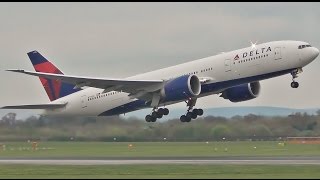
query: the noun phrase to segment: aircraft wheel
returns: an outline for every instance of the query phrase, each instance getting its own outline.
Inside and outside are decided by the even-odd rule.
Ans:
[[[202,116],[203,114],[203,109],[197,109],[197,115]]]
[[[160,114],[164,115],[164,111],[166,111],[162,108],[159,108],[157,112]]]
[[[145,118],[145,119],[147,122],[151,122],[153,117],[151,115],[147,115]]]
[[[183,114],[180,118],[181,123],[182,122],[186,122],[186,116],[184,115]]]
[[[163,114],[158,113],[157,119],[158,117],[159,119],[163,117]]]
[[[192,117],[193,119],[194,115],[196,115],[196,114],[191,112],[187,112],[186,117],[191,119]]]
[[[154,119],[158,118],[162,118],[163,115],[158,112],[154,111],[153,113],[152,111],[152,117],[156,118]]]
[[[190,122],[191,121],[191,117],[186,116],[186,121],[184,122]]]
[[[291,83],[291,87],[294,88],[298,88],[299,87],[299,83],[294,81],[292,82]]]
[[[194,119],[198,118],[197,117],[197,113],[193,112],[191,114],[191,118]]]
[[[162,109],[164,110],[164,113],[162,114],[167,115],[169,114],[169,109],[167,108]]]
[[[156,122],[157,118],[153,117],[152,116],[151,122]]]

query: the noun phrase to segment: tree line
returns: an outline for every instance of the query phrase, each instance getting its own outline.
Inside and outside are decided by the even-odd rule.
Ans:
[[[250,114],[243,116],[236,116],[229,118],[214,116],[206,116],[200,117],[188,123],[182,123],[178,118],[165,121],[147,122],[141,119],[133,117],[125,119],[118,116],[104,117],[38,117],[32,116],[25,119],[16,119],[16,113],[10,113],[2,117],[0,121],[0,141],[42,140],[49,141],[164,141],[211,141],[234,140],[276,140],[280,138],[293,137],[305,137],[320,136],[320,110],[318,110],[316,115],[311,115],[304,113],[297,113],[287,116],[273,116],[273,117]]]

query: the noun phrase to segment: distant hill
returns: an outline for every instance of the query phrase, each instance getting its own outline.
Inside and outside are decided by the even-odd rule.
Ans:
[[[308,109],[295,109],[279,107],[272,107],[262,106],[260,107],[228,107],[214,108],[206,109],[206,113],[209,115],[217,116],[230,117],[237,115],[243,116],[246,115],[251,114],[267,116],[287,116],[298,112],[302,113],[306,113],[310,115],[315,114],[317,113],[318,108]]]
[[[320,108],[300,109],[287,108],[279,107],[274,107],[262,106],[254,107],[249,106],[247,107],[228,107],[210,108],[204,109],[204,116],[219,116],[229,118],[238,115],[242,116],[246,115],[251,114],[266,116],[287,116],[298,112],[302,113],[306,113],[310,115],[314,115]],[[170,109],[170,114],[167,116],[165,116],[165,119],[179,118],[180,116],[186,112],[186,109]],[[148,110],[142,110],[130,113],[129,113],[124,117],[135,116],[143,119],[146,114],[150,113],[150,109]]]

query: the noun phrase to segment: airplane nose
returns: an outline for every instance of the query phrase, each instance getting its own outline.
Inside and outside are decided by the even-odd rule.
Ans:
[[[300,55],[301,58],[299,59],[301,60],[305,63],[306,63],[305,65],[313,61],[318,57],[319,53],[319,49],[318,49],[314,47],[308,47],[310,48],[305,48],[305,51],[302,51]]]
[[[319,49],[315,48],[314,48],[313,52],[314,56],[315,59],[319,54]]]

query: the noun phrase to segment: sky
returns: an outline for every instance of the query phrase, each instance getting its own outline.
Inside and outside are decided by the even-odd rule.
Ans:
[[[0,4],[0,63],[0,79],[1,85],[0,106],[22,104],[28,104],[47,103],[49,100],[38,78],[21,74],[4,71],[13,68],[34,70],[26,53],[30,51],[37,50],[55,64],[64,74],[96,77],[115,78],[122,78],[214,55],[225,52],[250,46],[250,41],[260,43],[279,40],[297,40],[307,42],[320,49],[320,3],[316,2],[290,3],[267,2],[263,3],[209,2],[196,3],[168,2],[113,3],[109,2],[81,3],[56,3],[52,2],[40,3],[9,2]],[[290,88],[291,76],[287,75],[262,81],[260,96],[255,99],[239,103],[234,103],[214,95],[199,99],[196,107],[262,106],[269,106],[295,108],[320,108],[319,82],[320,72],[320,57],[305,67],[297,80],[300,84],[300,88],[294,89]],[[171,107],[185,107],[185,103],[180,103]]]

